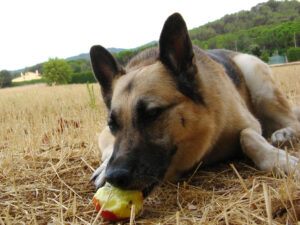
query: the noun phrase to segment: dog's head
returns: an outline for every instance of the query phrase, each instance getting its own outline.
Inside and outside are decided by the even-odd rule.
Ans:
[[[126,70],[122,68],[108,51],[100,46],[93,46],[90,52],[92,65],[95,76],[100,84],[103,98],[108,110],[108,125],[115,138],[114,149],[106,170],[106,179],[112,184],[124,189],[142,189],[146,195],[160,180],[166,177],[172,179],[179,175],[177,169],[181,167],[185,170],[183,165],[176,165],[181,158],[184,165],[185,158],[181,148],[189,146],[185,144],[193,138],[194,123],[199,106],[204,104],[203,99],[199,92],[200,86],[197,74],[198,73],[192,44],[190,40],[185,22],[179,14],[174,14],[166,20],[161,34],[158,47],[146,51],[132,60]],[[177,160],[173,161],[176,154]]]

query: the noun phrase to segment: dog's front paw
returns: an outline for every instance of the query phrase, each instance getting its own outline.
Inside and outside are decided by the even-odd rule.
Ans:
[[[288,127],[276,131],[272,134],[271,139],[272,144],[276,146],[277,145],[284,144],[286,143],[294,140],[295,131],[292,129]]]
[[[105,173],[106,169],[109,159],[109,156],[94,172],[89,181],[90,182],[92,182],[93,181],[96,188],[97,189],[98,189],[104,185],[106,181],[105,177]]]
[[[288,163],[288,167],[290,167],[290,169],[295,170],[296,170],[296,173],[299,173],[298,168],[297,168],[299,164],[299,159],[296,157],[289,155],[288,157],[289,161]]]
[[[294,174],[297,178],[298,179],[299,179],[300,173],[299,163],[299,159],[296,157],[289,155],[288,157],[288,161],[284,167],[285,173],[288,174]],[[286,162],[287,159],[285,156],[285,159],[283,159],[281,160]]]
[[[284,151],[279,149],[278,151],[277,149],[277,156],[273,161],[273,168],[276,173],[280,174],[280,171],[286,172],[284,173],[288,175],[295,174],[298,178],[299,174],[299,161],[298,157],[293,156]]]

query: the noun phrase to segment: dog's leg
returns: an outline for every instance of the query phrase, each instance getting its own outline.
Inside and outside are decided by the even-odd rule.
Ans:
[[[97,189],[104,185],[105,183],[105,173],[108,162],[113,152],[114,138],[110,131],[108,127],[106,127],[101,133],[99,136],[99,138],[98,142],[99,148],[102,154],[102,162],[100,166],[96,169],[90,179],[90,182],[93,181],[96,188]]]
[[[295,170],[296,175],[300,173],[298,163],[299,163],[299,159],[295,157],[288,154],[283,150],[276,148],[267,142],[258,132],[251,128],[248,128],[241,131],[240,140],[243,152],[250,158],[251,158],[258,168],[262,170],[274,170],[278,172],[278,169],[283,171],[288,174],[292,174]]]
[[[294,141],[297,136],[300,136],[300,124],[295,115],[297,112],[298,116],[300,110],[296,110],[293,112],[287,100],[276,86],[269,66],[264,63],[256,57],[243,54],[235,56],[234,60],[242,71],[250,94],[255,116],[260,120],[263,128],[263,133],[265,137],[271,137],[272,144],[276,145],[285,143],[290,141]]]

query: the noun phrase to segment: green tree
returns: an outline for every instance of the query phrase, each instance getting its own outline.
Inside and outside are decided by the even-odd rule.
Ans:
[[[7,87],[11,85],[12,81],[12,77],[8,71],[7,70],[3,70],[1,71],[0,72],[0,88]]]
[[[249,52],[250,50],[251,54],[258,56],[258,57],[261,56],[262,53],[261,52],[260,46],[256,44],[251,44],[249,47]]]
[[[68,60],[67,62],[71,69],[72,69],[73,73],[78,73],[88,71],[92,70],[91,69],[91,68],[89,60],[88,60],[84,58],[80,58],[76,59]]]
[[[44,63],[43,68],[43,75],[46,80],[47,84],[50,85],[53,83],[58,84],[67,84],[71,79],[71,69],[70,67],[65,60],[56,58],[51,59],[51,58],[47,61],[49,62]]]

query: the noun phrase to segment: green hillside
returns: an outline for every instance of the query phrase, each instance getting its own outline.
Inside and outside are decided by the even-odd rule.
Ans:
[[[300,43],[300,21],[292,21],[290,22],[286,22],[279,25],[268,25],[255,27],[247,30],[240,30],[232,33],[228,33],[221,35],[217,35],[208,39],[204,41],[200,41],[197,39],[193,39],[193,42],[202,48],[206,49],[223,48],[234,50],[242,52],[248,52],[258,56],[265,55],[263,54],[272,55],[276,50],[281,54],[285,54],[289,48],[294,47],[296,43]]]
[[[255,6],[249,11],[241,11],[237,13],[226,15],[222,18],[213,22],[211,22],[197,28],[190,30],[190,35],[192,39],[201,41],[205,41],[211,38],[221,34],[233,33],[242,30],[247,30],[255,27],[269,25],[275,26],[285,22],[292,21],[300,21],[300,2],[295,0],[291,1],[277,1],[271,0],[265,3],[261,3]]]
[[[242,11],[231,15],[227,15],[220,19],[191,30],[190,31],[190,35],[193,42],[202,48],[207,49],[224,48],[238,51],[251,53],[260,56],[266,55],[270,56],[276,51],[282,54],[286,53],[288,49],[300,43],[300,2],[296,1],[274,1],[272,0],[265,3],[261,3],[252,8],[250,11]]]

